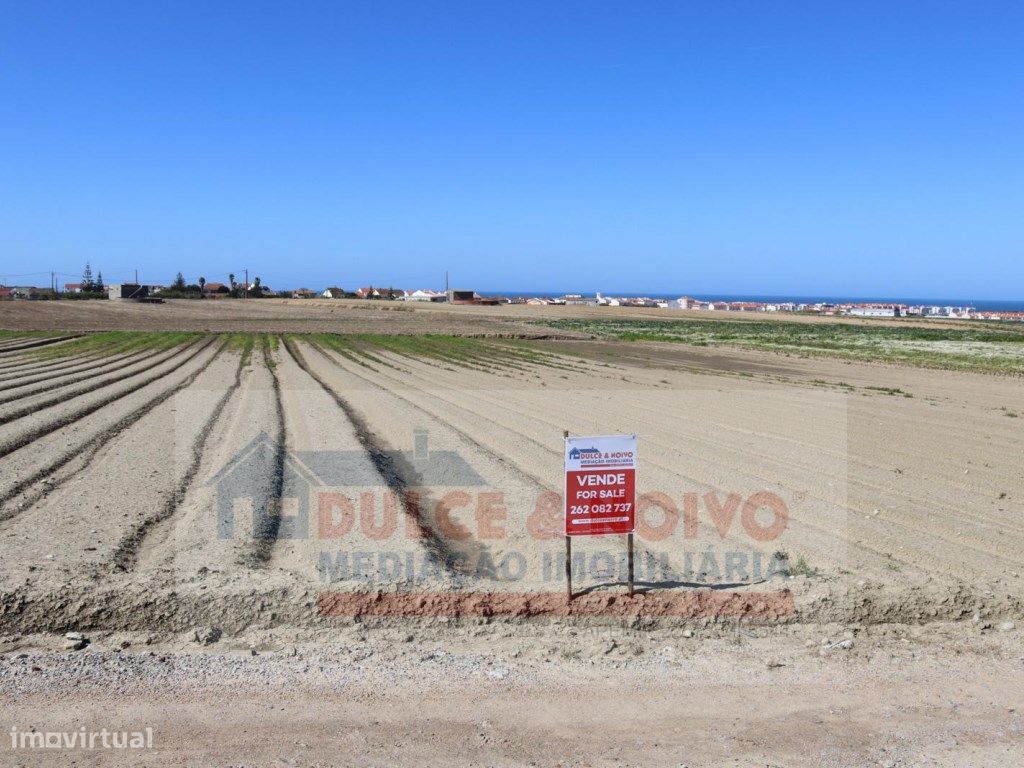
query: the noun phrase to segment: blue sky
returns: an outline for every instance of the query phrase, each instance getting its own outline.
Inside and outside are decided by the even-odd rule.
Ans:
[[[129,277],[137,266],[146,280],[168,280],[178,271],[216,281],[247,267],[273,287],[383,284],[439,288],[447,268],[455,285],[493,290],[542,289],[1024,298],[1024,4],[1013,2],[529,2],[217,3],[123,2],[5,2],[0,45],[0,277],[51,269],[77,275],[87,259],[110,281]]]

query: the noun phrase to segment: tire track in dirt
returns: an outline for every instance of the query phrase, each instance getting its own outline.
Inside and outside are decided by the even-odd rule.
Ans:
[[[361,376],[370,383],[384,388],[393,394],[395,386],[404,386],[424,397],[436,401],[441,410],[406,397],[410,403],[444,423],[450,428],[459,429],[457,413],[461,412],[469,417],[464,433],[478,446],[485,437],[500,441],[507,449],[517,438],[534,446],[534,452],[549,457],[553,474],[557,465],[560,473],[561,451],[544,441],[535,430],[524,430],[525,421],[536,421],[547,424],[551,435],[559,435],[564,425],[541,417],[539,411],[546,413],[551,409],[539,408],[512,409],[513,415],[508,414],[511,401],[488,402],[483,410],[472,407],[469,401],[483,397],[475,387],[463,386],[458,389],[459,395],[455,400],[444,397],[444,392],[423,389],[438,382],[424,374],[418,374],[398,380],[389,372],[378,372],[381,382]],[[790,520],[793,525],[798,524],[818,545],[815,549],[828,560],[836,560],[835,546],[830,535],[830,527],[815,519]],[[667,476],[680,476],[678,469],[661,459],[646,454],[645,465]],[[716,484],[685,475],[696,485],[712,490],[718,487],[733,487],[722,478]],[[706,538],[701,540],[716,541],[717,532],[713,530],[709,521],[701,519],[699,525]],[[724,541],[739,544],[750,544],[741,534],[731,530]],[[502,441],[495,437],[495,429],[508,432],[509,439]],[[554,411],[580,410],[578,405],[573,407],[561,406]],[[747,472],[750,477],[768,482],[769,478]],[[879,554],[875,564],[880,568],[885,561]],[[831,503],[826,497],[816,499],[827,506]],[[453,384],[443,388],[455,391]],[[657,549],[651,541],[646,546]],[[661,446],[671,455],[669,447]],[[592,416],[594,411],[587,411],[587,416]],[[528,458],[526,463],[537,463]],[[474,420],[482,425],[473,425]]]
[[[0,447],[0,460],[37,439],[51,433],[72,422],[88,416],[134,392],[166,376],[168,372],[162,371],[154,375],[133,383],[126,389],[104,397],[86,406],[65,413],[56,419],[20,435]],[[183,364],[193,359],[215,342],[212,338],[206,342],[199,344],[198,349],[191,345],[183,350],[177,350],[176,355],[191,352],[182,363]]]
[[[852,514],[869,515],[873,509],[903,509],[912,519],[902,521],[909,530],[934,526],[936,508],[961,524],[970,520],[974,532],[985,530],[997,537],[1016,521],[1009,503],[1001,515],[994,509],[970,510],[961,502],[965,498],[983,499],[995,497],[993,490],[1009,489],[1021,485],[1019,473],[984,462],[965,473],[963,459],[953,451],[934,452],[926,464],[920,464],[920,452],[899,438],[905,435],[920,434],[922,443],[931,443],[953,433],[966,440],[984,438],[986,447],[1015,451],[1016,443],[1006,418],[985,414],[982,420],[970,419],[966,434],[963,416],[943,411],[938,413],[923,400],[885,395],[868,389],[873,380],[867,379],[860,389],[839,392],[847,397],[849,446],[834,459],[849,464],[849,508]],[[779,407],[791,402],[800,416],[787,425],[786,434],[772,434],[772,439],[800,447],[816,440],[822,428],[820,411],[808,412],[801,393],[818,387],[810,381],[786,381]],[[736,415],[703,422],[708,429],[687,435],[687,444],[704,443],[716,451],[720,445],[709,436],[723,431],[738,435],[749,429],[755,438],[765,433],[766,419],[757,399],[750,397],[737,404]],[[878,422],[878,410],[884,410],[886,428],[898,438],[889,442],[883,452],[860,449],[858,424]],[[654,409],[638,404],[634,407],[671,419],[676,417],[669,401]],[[911,483],[900,482],[903,468],[916,465]],[[1006,557],[1007,540],[1002,538],[988,541],[1003,550],[998,556]],[[964,542],[952,540],[948,524],[942,534],[946,543],[961,546]],[[651,394],[652,403],[667,394]],[[777,389],[778,381],[769,385]]]
[[[0,358],[4,357],[10,353],[30,349],[57,344],[72,340],[77,338],[81,338],[84,334],[65,335],[65,336],[34,340],[30,342],[11,345],[0,349]]]
[[[32,381],[20,382],[16,385],[0,387],[5,394],[0,395],[0,406],[29,397],[57,390],[64,387],[101,377],[146,361],[162,353],[158,350],[131,357],[130,359],[112,362],[104,362],[97,368],[93,368],[85,372],[74,373],[70,372],[66,375],[34,377]],[[22,391],[17,391],[41,382],[45,382],[40,386]]]
[[[18,336],[14,337],[7,337],[4,341],[0,342],[0,351],[7,348],[7,347],[17,345],[27,341],[33,340],[34,337],[28,336]]]
[[[108,356],[99,356],[85,355],[62,358],[56,361],[47,361],[26,366],[27,370],[9,372],[5,375],[0,375],[0,392],[34,383],[48,380],[56,376],[78,373],[87,370],[92,370],[99,366],[110,364],[118,362],[135,353],[126,352],[112,354]]]
[[[57,481],[49,483],[47,487],[22,500],[21,507],[28,508],[42,497],[64,484],[86,469],[103,447],[137,422],[141,418],[173,396],[190,386],[213,362],[222,349],[223,343],[213,355],[183,381],[169,389],[157,395],[142,406],[121,417],[116,422],[82,445],[75,446],[42,468],[20,480],[0,495],[0,522],[12,518],[21,510],[5,510],[2,506],[30,487],[53,475],[73,462],[77,465],[73,472],[62,477]]]
[[[177,488],[181,478],[192,460],[193,442],[231,381],[238,361],[236,355],[220,354],[213,346],[172,379],[155,384],[133,400],[135,404],[148,401],[155,390],[159,392],[181,382],[209,359],[210,365],[189,384],[146,414],[104,446],[87,469],[0,527],[0,546],[18,549],[20,561],[37,565],[30,577],[40,591],[60,591],[62,583],[69,578],[88,583],[129,583],[135,576],[115,577],[114,556],[120,544],[147,518],[158,515]],[[17,575],[18,560],[0,562],[0,579]]]
[[[197,476],[172,517],[152,527],[135,553],[135,563],[130,580],[156,578],[162,583],[179,578],[189,581],[204,573],[215,579],[225,578],[230,585],[279,583],[286,575],[275,567],[283,542],[274,542],[270,561],[263,563],[256,558],[254,532],[258,518],[274,510],[274,469],[279,439],[271,369],[267,368],[258,337],[243,371],[241,387],[229,401],[213,429],[203,454]],[[228,386],[230,375],[221,377],[221,392]],[[285,462],[285,481],[290,476]],[[182,467],[190,460],[189,456],[183,459]],[[282,517],[282,536],[286,518]]]
[[[97,356],[84,354],[57,358],[49,358],[41,359],[27,354],[14,361],[0,361],[0,382],[5,382],[39,373],[45,373],[60,369],[66,364],[69,359],[81,360],[80,367],[95,363]]]
[[[403,511],[414,523],[422,536],[420,540],[426,549],[432,553],[446,570],[454,575],[466,575],[453,564],[464,560],[475,564],[486,551],[485,545],[472,538],[459,541],[452,541],[442,535],[425,511],[425,507],[432,502],[422,490],[412,491],[411,486],[417,472],[394,452],[388,452],[359,413],[318,374],[311,368],[301,352],[291,340],[285,340],[285,347],[299,367],[329,395],[343,412],[354,430],[359,443],[366,452],[378,473],[400,502]],[[335,361],[318,347],[313,347],[330,361]]]
[[[1013,554],[1013,543],[1003,539],[994,537],[1002,534],[993,523],[992,514],[976,513],[967,513],[952,503],[948,503],[940,499],[935,502],[951,515],[956,514],[958,524],[962,524],[969,520],[975,524],[969,529],[977,531],[979,527],[986,527],[992,535],[987,541],[972,542],[961,539],[963,532],[957,532],[955,540],[952,536],[952,531],[947,529],[933,530],[932,534],[938,537],[938,542],[947,547],[954,546],[965,551],[971,551],[974,563],[978,566],[984,558],[994,555],[998,557],[1007,558]],[[905,545],[906,541],[905,530],[917,530],[923,526],[928,528],[934,521],[934,513],[929,509],[921,509],[910,512],[905,511],[899,514],[908,515],[914,515],[916,519],[906,520],[900,520],[897,529],[905,532],[887,532],[883,537],[881,548],[870,548],[860,541],[855,544],[861,551],[872,551],[881,554],[891,554],[891,547],[887,547],[885,539],[890,538],[894,541],[898,540]],[[901,496],[907,504],[918,501],[919,494],[912,494],[909,489],[901,489],[890,484],[868,481],[868,485],[878,493],[887,495],[890,504],[883,505],[878,502],[872,506],[891,506],[893,495]],[[958,470],[954,474],[938,472],[930,474],[925,470],[926,481],[931,478],[931,483],[941,487],[948,487],[952,482],[957,488],[962,484],[956,482],[955,477],[962,475]],[[914,423],[914,414],[904,413],[915,407],[913,402],[906,402],[902,398],[890,404],[896,409],[896,413],[903,416],[905,421],[909,425]],[[879,532],[868,532],[858,529],[857,523],[861,520],[856,506],[849,506],[851,513],[856,515],[850,519],[854,526],[854,537],[859,531],[865,540],[870,541],[872,537],[878,541]],[[915,567],[921,568],[923,563],[930,565],[931,545],[920,543],[923,547],[916,558],[911,558],[915,563]],[[686,441],[706,442],[710,450],[718,451],[720,446],[713,440],[708,439],[708,434],[686,434]],[[800,440],[806,440],[813,437],[813,429],[820,429],[820,422],[809,416],[806,420],[806,425],[811,428],[811,433],[799,435],[796,444],[801,444]],[[851,461],[857,461],[858,465],[874,467],[877,472],[893,471],[876,462],[862,462],[851,456]],[[532,407],[517,409],[528,415],[534,414],[537,408],[535,403]],[[649,409],[643,409],[652,414],[666,413],[671,415],[671,407],[653,412]],[[1003,478],[1007,484],[999,487],[1010,487],[1014,485],[1013,478]],[[872,523],[885,525],[887,521],[877,518],[871,518]],[[497,409],[488,409],[488,413],[500,413],[502,401]],[[804,420],[800,420],[794,424],[795,429],[804,424]],[[917,457],[920,465],[920,452],[911,456]],[[769,460],[769,456],[761,455],[760,459]],[[858,481],[862,486],[864,478],[860,477]],[[755,425],[755,435],[759,434]],[[934,571],[934,566],[926,569]],[[851,542],[850,547],[856,546]],[[790,437],[796,436],[794,432]],[[859,397],[856,402],[861,402]],[[758,413],[756,408],[753,413]],[[865,512],[861,507],[860,512]],[[915,506],[921,507],[921,503]],[[916,420],[921,421],[919,416]],[[803,470],[808,471],[805,466]]]
[[[136,361],[131,364],[142,366],[137,370],[99,381],[95,381],[90,384],[57,393],[50,397],[43,397],[39,400],[28,403],[23,403],[16,407],[0,414],[0,426],[12,423],[26,416],[36,414],[45,409],[58,405],[65,404],[70,400],[95,392],[108,386],[113,386],[132,377],[141,375],[154,369],[185,350],[195,348],[196,343],[183,347],[176,347],[159,353],[158,359],[145,362]]]
[[[511,416],[511,424],[500,416],[508,414],[510,403],[501,401],[492,404],[482,412],[470,406],[469,399],[480,397],[476,387],[459,380],[458,385],[440,385],[426,373],[407,372],[409,376],[399,380],[388,371],[376,371],[378,379],[353,371],[349,371],[375,387],[379,387],[459,434],[485,454],[494,457],[499,449],[489,447],[488,440],[504,446],[505,452],[499,457],[503,463],[522,477],[532,477],[521,465],[549,465],[551,477],[560,477],[562,457],[560,449],[523,429],[523,419],[545,421],[552,427],[548,431],[553,439],[560,438],[565,422],[557,423],[542,419],[531,409]],[[543,486],[545,490],[553,491],[561,496],[563,489],[560,484]],[[699,524],[706,534],[710,533],[710,524],[702,519]],[[662,470],[666,469],[662,464],[647,458],[645,462]],[[440,389],[459,393],[449,400]],[[398,387],[408,389],[410,394],[403,396],[395,392]],[[506,431],[509,437],[504,440],[496,436]],[[696,485],[706,485],[695,478],[689,478]],[[413,367],[431,365],[428,363],[415,363]],[[514,444],[518,447],[515,454],[510,450]],[[463,376],[462,371],[449,376]],[[336,364],[348,371],[338,360]],[[417,383],[417,379],[423,382],[422,387]],[[548,461],[536,459],[542,456]],[[438,389],[428,389],[432,385]]]
[[[539,414],[553,411],[535,403],[524,403],[511,393],[504,393],[500,399],[485,396],[486,388],[468,386],[463,389],[457,401],[446,400],[442,391],[426,391],[423,386],[438,385],[437,380],[419,372],[402,382],[410,387],[417,378],[425,383],[416,389],[474,417],[529,439],[555,459],[559,453],[522,429],[525,422],[536,421],[546,425],[553,434],[561,426]],[[777,461],[769,454],[740,452],[736,449],[705,440],[698,435],[686,434],[682,444],[686,445],[694,441],[706,443],[706,450],[694,452],[678,447],[674,448],[656,437],[664,427],[664,421],[640,420],[647,426],[645,444],[656,446],[663,455],[672,456],[683,453],[693,462],[707,465],[716,472],[738,473],[773,487],[778,481],[771,476],[753,470],[749,459],[751,454],[764,462]],[[806,513],[791,519],[791,525],[805,532],[799,539],[806,552],[816,554],[826,560],[842,562],[844,558],[836,556],[849,548],[855,550],[860,557],[868,559],[875,571],[884,572],[890,555],[883,546],[870,546],[862,542],[854,543],[852,538],[838,539],[836,532],[844,527],[831,525],[816,512],[812,517]],[[673,476],[679,476],[707,489],[716,487],[731,487],[720,478],[713,482],[680,472],[677,468],[646,452],[645,465]],[[566,403],[565,412],[577,411],[577,418],[585,418],[605,408],[600,404]],[[780,462],[779,467],[788,471],[795,468],[803,474],[817,470],[809,465]],[[809,494],[806,499],[815,499],[829,509],[836,503],[822,492]],[[923,555],[914,562],[906,562],[925,574],[932,570],[920,565],[927,560]],[[472,399],[485,403],[483,410],[471,407]],[[849,520],[842,507],[838,512],[838,521]],[[510,421],[500,416],[511,409],[514,415]],[[452,384],[440,385],[442,389],[452,389]],[[980,562],[983,555],[975,554],[975,562]],[[708,457],[717,454],[719,458],[714,462]],[[733,460],[721,460],[734,455]],[[947,544],[953,543],[948,539],[942,539]],[[625,431],[633,431],[634,424]],[[709,525],[702,520],[701,527]],[[734,467],[746,467],[740,471]],[[965,548],[963,542],[955,542]]]
[[[113,556],[113,566],[115,571],[132,571],[136,566],[138,552],[153,527],[173,517],[177,509],[184,499],[200,468],[205,450],[213,430],[230,400],[240,388],[245,361],[244,357],[240,356],[233,381],[218,401],[192,444],[192,459],[173,494],[168,498],[160,512],[141,521],[118,545]],[[223,346],[206,365],[203,370],[211,364],[222,351]],[[198,371],[192,379],[192,382],[203,371]]]
[[[795,472],[801,477],[824,473],[822,467],[791,458],[778,451],[754,451],[748,447],[742,454],[720,441],[710,439],[701,431],[689,431],[686,420],[675,416],[669,408],[653,408],[636,402],[630,407],[633,413],[649,413],[654,418],[639,420],[647,427],[645,445],[652,445],[669,454],[685,454],[693,462],[708,462],[708,456],[715,453],[735,456],[734,460],[718,466],[744,466],[752,456],[760,461],[760,466],[778,466],[780,474]],[[1010,542],[999,540],[973,544],[953,535],[947,526],[936,525],[934,513],[920,512],[904,507],[900,513],[907,518],[897,527],[910,528],[920,533],[927,533],[946,546],[956,546],[964,553],[971,552],[974,562],[979,563],[988,557],[1012,558],[1014,552]],[[542,421],[550,427],[557,426],[550,420],[540,419],[536,402],[519,400],[514,393],[503,393],[500,400],[482,395],[483,391],[469,387],[457,405],[465,409],[469,398],[479,399],[488,405],[484,412],[472,410],[480,418],[486,418],[484,413],[500,413],[511,405],[521,418]],[[768,437],[796,445],[803,443],[790,437],[727,424],[723,422],[707,422],[704,427],[735,433],[751,439],[744,444],[751,446]],[[684,437],[683,445],[704,445],[705,449],[695,452],[671,447],[655,437],[667,422],[677,421],[681,424],[674,434]],[[881,494],[905,496],[908,502],[914,499],[913,495],[890,487],[861,481],[861,485],[868,485]],[[857,548],[865,553],[872,552],[880,558],[885,558],[885,549],[861,544]],[[781,482],[774,474],[766,475],[747,472],[751,478],[766,482]],[[920,562],[927,559],[927,550],[923,550],[916,558],[902,560],[907,564],[919,567]],[[934,505],[964,516],[963,510],[952,504],[935,501]],[[857,508],[846,502],[845,507],[851,515],[863,515],[867,510]],[[807,497],[830,503],[818,493]],[[697,484],[707,483],[675,472]],[[846,460],[846,455],[839,455],[836,460]],[[821,531],[826,531],[819,525],[811,525]],[[983,517],[978,516],[976,521],[981,524]],[[790,481],[789,488],[797,487]],[[885,520],[874,520],[881,525]],[[891,498],[887,506],[894,505]],[[578,412],[582,406],[576,406]]]
[[[948,491],[982,494],[981,490],[972,490],[959,481],[960,472],[929,463],[914,473],[929,488],[941,488],[947,491],[947,497],[930,496],[923,500],[920,488],[904,488],[892,483],[892,469],[872,456],[854,455],[848,450],[843,454],[836,454],[835,459],[850,464],[850,488],[846,505],[853,522],[857,522],[874,507],[897,508],[901,519],[870,517],[872,524],[890,529],[883,538],[907,542],[907,532],[934,537],[930,542],[921,542],[915,557],[901,557],[901,562],[918,567],[929,560],[935,541],[946,547],[956,547],[965,555],[969,553],[976,567],[995,558],[1014,559],[1020,551],[1002,534],[1012,523],[1012,514],[1009,510],[1001,516],[992,512],[974,512],[948,499]],[[666,419],[680,422],[678,434],[684,436],[686,445],[704,444],[707,448],[692,457],[699,458],[713,452],[731,451],[722,441],[708,439],[709,434],[733,433],[760,442],[765,436],[797,446],[807,444],[822,427],[821,416],[809,416],[800,423],[794,423],[789,435],[779,435],[766,431],[758,407],[742,408],[756,401],[748,397],[737,408],[747,412],[737,421],[744,426],[738,427],[720,419],[706,423],[708,430],[695,432],[666,404],[656,409],[636,402],[634,409],[652,414],[658,421],[647,420],[653,426]],[[900,412],[922,408],[920,404],[900,398],[887,404],[908,422],[907,430],[915,415]],[[972,523],[971,530],[976,536],[987,532],[989,538],[968,542],[948,522],[952,519]],[[797,469],[803,476],[816,471],[813,467],[786,459],[780,466],[783,471]],[[752,454],[766,467],[785,453],[773,451]],[[858,548],[882,554],[886,550],[859,544]],[[855,498],[865,491],[869,492],[869,498],[858,503]],[[914,456],[903,452],[900,457],[911,463]],[[1013,487],[1012,479],[1004,479],[1005,484],[998,487]],[[860,405],[861,398],[849,400],[854,405]],[[941,432],[944,426],[928,425]],[[937,517],[935,511],[940,509],[945,515]],[[1004,525],[991,525],[1002,518]],[[874,473],[878,479],[871,479],[867,473]],[[533,410],[524,408],[525,413],[533,415]],[[950,432],[959,431],[950,425]],[[878,531],[871,534],[878,540]]]
[[[1003,562],[1009,568],[1020,548],[1008,537],[1002,535],[1006,530],[994,527],[987,539],[975,541],[966,540],[947,524],[942,525],[925,508],[903,509],[898,513],[903,518],[891,520],[896,530],[880,535],[877,530],[867,530],[861,522],[864,512],[846,503],[850,515],[847,519],[848,537],[844,546],[861,558],[871,558],[875,570],[885,573],[894,560],[911,567],[923,574],[935,574],[934,548],[959,550],[958,568],[961,560],[969,561],[973,570],[962,568],[962,573],[969,577],[992,571],[993,563]],[[489,405],[482,411],[476,411],[477,417],[494,419],[519,399],[511,392],[501,397],[485,397],[486,387],[467,386],[463,383],[465,393],[453,407],[466,408],[470,399],[481,399]],[[698,453],[688,453],[692,460],[704,462],[712,454],[734,455],[735,449],[708,439],[707,435],[686,433],[682,445],[704,443],[707,447]],[[549,411],[531,400],[520,402],[511,409],[521,418],[532,420]],[[936,505],[948,510],[950,518],[956,513],[961,519],[974,519],[974,515],[966,515],[952,503],[937,501]],[[746,466],[749,462],[748,454],[740,452],[722,466]],[[658,420],[644,419],[652,434],[662,427],[663,417]],[[671,413],[667,404],[660,409],[642,409],[653,415]],[[871,517],[872,528],[889,525],[889,520]],[[415,377],[437,386],[437,378],[418,373]],[[814,470],[811,466],[793,464],[802,476]],[[928,535],[932,537],[912,544],[908,532],[921,536]],[[878,484],[874,486],[879,493],[894,493],[891,487]],[[754,454],[763,464],[772,461],[771,454]],[[819,524],[807,526],[827,534],[829,530]],[[519,426],[510,426],[512,432],[521,433]],[[809,421],[821,428],[820,418]],[[783,463],[779,468],[789,470],[789,463]],[[905,495],[908,502],[914,498],[909,492]],[[984,516],[979,516],[976,522],[980,525]],[[555,423],[546,419],[549,427]],[[942,479],[936,475],[935,483]],[[432,393],[443,398],[442,393]]]
[[[446,426],[512,472],[533,484],[541,491],[555,490],[544,480],[529,472],[510,460],[505,456],[493,450],[454,425],[448,423]],[[330,353],[310,341],[309,344],[319,352],[333,364],[373,386],[380,386],[377,382],[355,369],[350,369],[346,367]],[[433,419],[438,417],[427,409],[402,395],[392,388],[388,388],[389,393],[417,410],[429,414]]]
[[[253,555],[256,565],[265,566],[270,562],[274,546],[278,538],[281,522],[281,506],[284,489],[284,469],[287,437],[280,381],[269,343],[265,338],[262,348],[263,360],[271,375],[275,409],[275,419],[277,434],[274,443],[274,451],[268,514],[260,518],[253,532],[254,542]]]

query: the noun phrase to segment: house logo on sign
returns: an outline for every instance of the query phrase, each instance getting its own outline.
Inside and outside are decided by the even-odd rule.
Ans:
[[[230,539],[241,533],[256,539],[308,539],[315,528],[310,526],[311,510],[316,509],[318,494],[330,490],[342,491],[354,498],[363,491],[382,493],[389,490],[378,470],[363,450],[332,450],[298,451],[288,449],[262,431],[205,484],[216,489],[216,532],[219,539]],[[413,430],[413,450],[390,450],[382,454],[389,466],[400,468],[406,488],[462,487],[481,487],[485,482],[463,458],[453,451],[429,449],[426,430]],[[243,522],[243,531],[236,530],[239,522]]]
[[[570,450],[569,456],[570,460],[583,462],[587,459],[598,459],[602,456],[600,450],[594,447],[584,448],[575,447]]]

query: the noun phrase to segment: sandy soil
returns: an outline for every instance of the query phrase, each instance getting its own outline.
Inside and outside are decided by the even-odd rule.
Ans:
[[[237,638],[207,649],[187,640],[147,646],[145,638],[114,633],[75,655],[47,649],[48,638],[21,638],[21,650],[0,657],[5,720],[19,731],[153,730],[152,750],[12,750],[8,732],[0,742],[0,762],[9,765],[402,765],[675,766],[1016,766],[1024,753],[1020,635],[981,632],[974,625],[876,629],[860,634],[853,649],[823,651],[818,636],[776,632],[764,637],[668,637],[657,632],[614,629],[543,632],[527,624],[478,639],[468,626],[406,636],[401,630],[368,630],[345,637],[315,637],[290,645],[273,636]]]
[[[113,361],[68,360],[66,369],[33,366],[22,350],[0,351],[0,649],[0,700],[19,720],[49,730],[143,710],[137,721],[160,724],[167,744],[185,742],[197,763],[306,763],[661,764],[987,765],[1019,764],[1024,542],[1019,525],[1024,488],[1018,422],[1006,410],[1024,410],[1017,379],[785,357],[766,353],[567,341],[542,342],[557,358],[500,370],[380,354],[359,360],[293,340],[242,359],[216,341]],[[564,598],[561,537],[547,535],[561,485],[561,430],[582,434],[620,431],[640,434],[640,488],[649,502],[637,543],[638,595],[625,597],[621,539],[576,540],[573,604]],[[783,502],[785,529],[765,539],[753,533],[773,520],[761,505],[742,515],[743,501],[767,492]],[[60,650],[68,630],[87,634],[85,650]],[[138,763],[172,762],[175,754],[157,750]],[[109,757],[88,751],[75,757],[98,765]],[[10,763],[41,763],[12,752]]]

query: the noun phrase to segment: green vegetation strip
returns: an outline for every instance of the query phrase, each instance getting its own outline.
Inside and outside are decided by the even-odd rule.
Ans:
[[[475,338],[432,334],[411,335],[355,334],[310,334],[291,336],[333,351],[358,364],[370,367],[394,367],[393,357],[418,360],[449,369],[465,368],[497,373],[528,370],[528,366],[570,368],[560,356],[534,348],[518,341]],[[393,359],[384,358],[383,353],[389,353]]]
[[[498,374],[529,371],[531,366],[579,371],[578,364],[563,356],[540,349],[525,340],[492,339],[431,334],[409,335],[315,333],[311,334],[287,334],[288,338],[307,342],[335,352],[356,363],[376,369],[384,367],[398,368],[402,359],[421,361],[451,370],[463,368]],[[233,332],[229,333],[109,331],[91,333],[58,346],[36,349],[31,353],[41,359],[57,359],[86,356],[99,358],[126,353],[163,350],[213,336],[221,338],[225,350],[239,353],[247,365],[255,352],[272,354],[277,351],[281,339],[277,334]]]
[[[553,329],[586,332],[601,338],[625,341],[650,341],[682,343],[697,346],[735,346],[754,349],[763,349],[807,356],[822,356],[857,360],[893,362],[922,367],[997,373],[1024,374],[1024,325],[1010,324],[998,327],[958,328],[887,325],[863,323],[714,320],[566,319],[537,322]]]
[[[143,351],[159,351],[195,341],[207,335],[196,332],[157,332],[111,331],[93,333],[58,345],[45,347],[33,350],[32,354],[41,359],[52,359],[77,356],[88,356],[103,357],[119,354]]]

